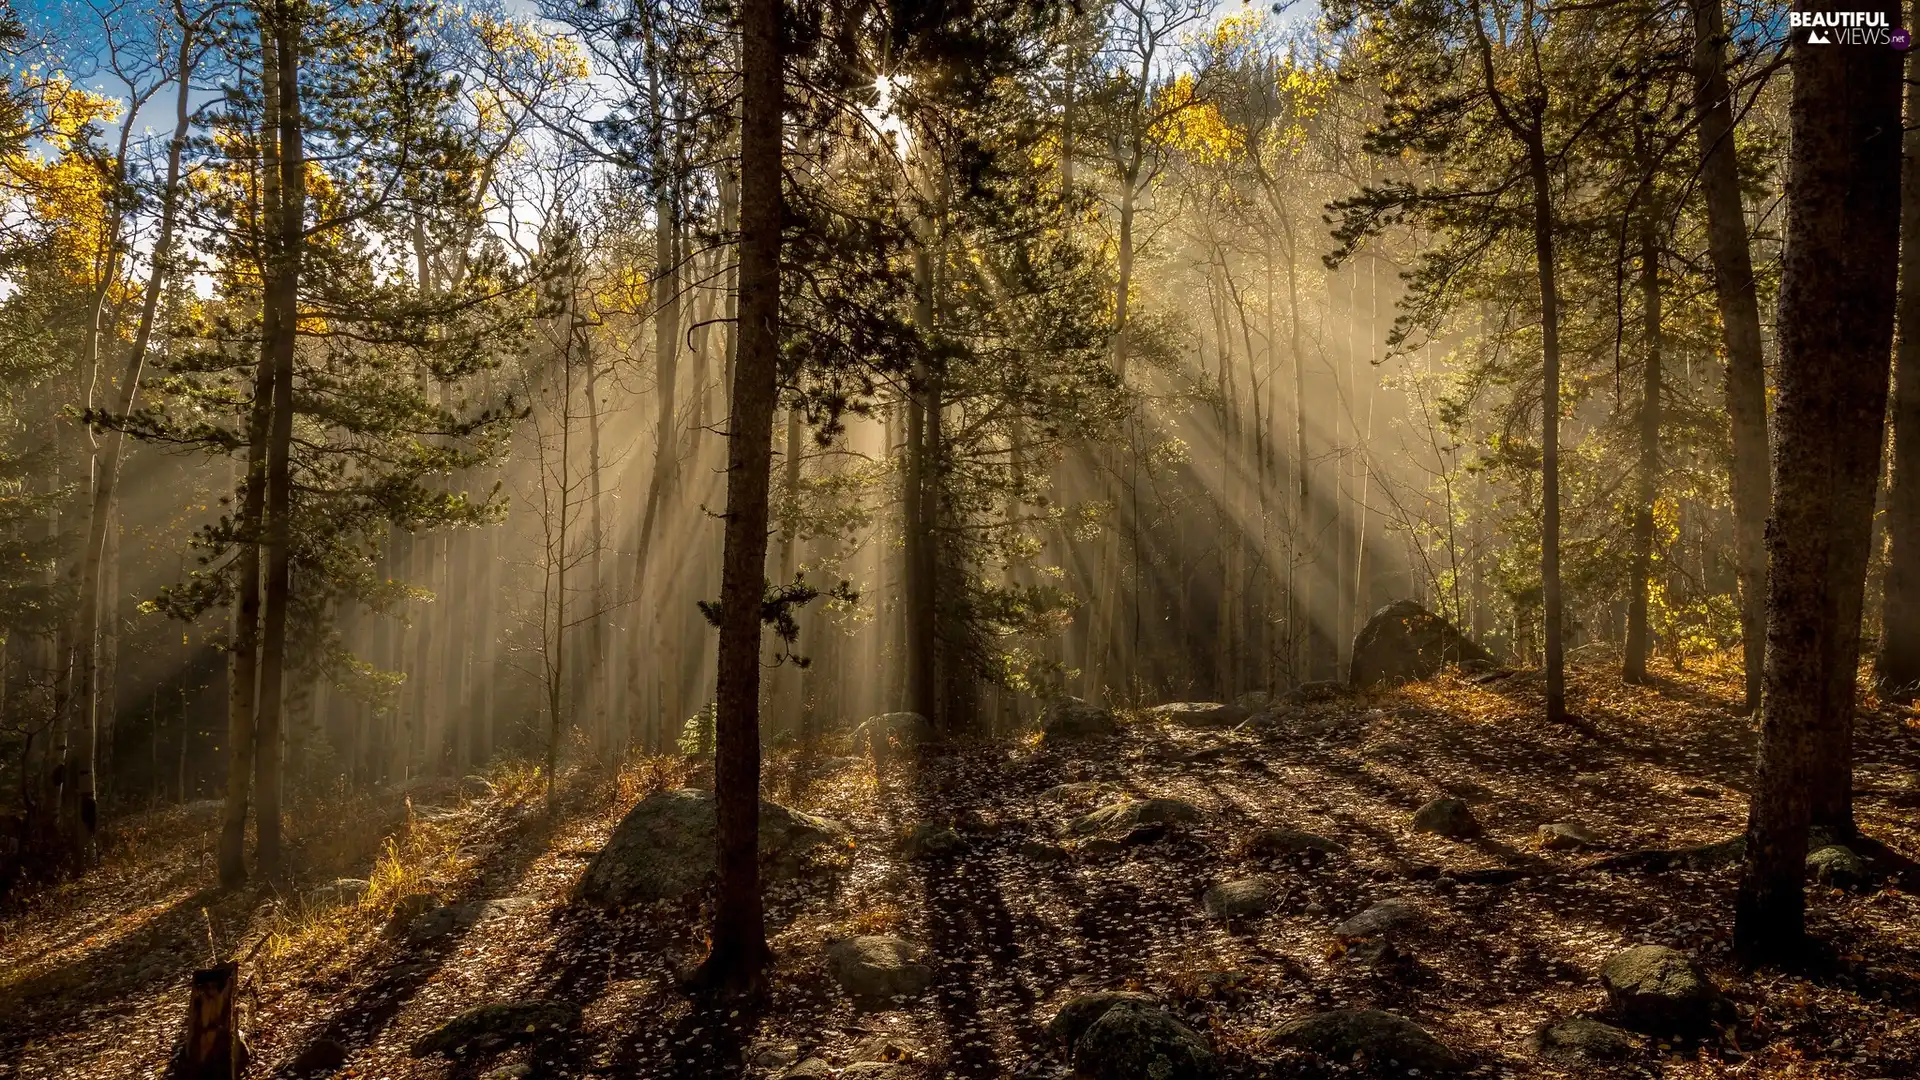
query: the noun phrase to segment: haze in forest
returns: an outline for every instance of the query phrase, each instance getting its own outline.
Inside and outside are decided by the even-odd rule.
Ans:
[[[1318,1076],[1326,1064],[1547,1076],[1641,1067],[1680,1044],[1692,1075],[1896,1075],[1920,1062],[1911,935],[1920,599],[1920,180],[1902,118],[1920,107],[1894,36],[1823,46],[1775,5],[1344,0],[1316,7],[1157,0],[784,4],[779,1],[88,0],[15,5],[0,32],[0,609],[0,1000],[23,1018],[8,1075],[851,1075]],[[139,1018],[123,1046],[80,1033],[88,1008]]]

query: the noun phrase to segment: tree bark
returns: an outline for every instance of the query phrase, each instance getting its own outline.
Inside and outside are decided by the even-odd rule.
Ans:
[[[1746,708],[1751,711],[1760,707],[1767,630],[1766,527],[1771,501],[1764,357],[1746,220],[1740,196],[1731,94],[1725,72],[1723,19],[1719,0],[1692,0],[1695,35],[1693,59],[1701,159],[1700,182],[1707,213],[1709,247],[1727,357],[1726,398],[1732,441],[1729,480],[1735,520],[1735,548],[1745,669]]]
[[[236,533],[236,589],[228,651],[228,769],[222,831],[217,860],[220,883],[231,888],[246,880],[244,838],[254,774],[261,596],[260,581],[262,529],[267,471],[267,436],[274,403],[276,370],[271,354],[279,311],[263,291],[261,311],[261,350],[249,419],[249,446]],[[259,28],[262,63],[262,122],[259,134],[261,159],[260,260],[263,277],[270,273],[269,260],[278,240],[278,222],[282,212],[278,143],[279,84],[277,50],[270,27],[264,20]]]
[[[1775,506],[1769,541],[1769,621],[1761,744],[1735,921],[1735,946],[1750,959],[1778,958],[1795,952],[1804,936],[1803,865],[1810,823],[1850,833],[1850,746],[1861,615],[1887,395],[1898,253],[1893,230],[1858,226],[1894,220],[1899,211],[1901,56],[1893,50],[1803,47],[1795,43],[1786,237],[1777,324],[1780,349],[1777,442],[1773,462]],[[1887,6],[1888,25],[1897,25],[1898,10]]]
[[[229,961],[193,973],[190,989],[185,1046],[173,1076],[181,1080],[236,1080],[245,1073],[246,1055],[243,1041],[237,1028],[235,1002],[240,983],[237,963]]]
[[[1557,287],[1554,249],[1555,237],[1549,168],[1543,138],[1537,125],[1527,143],[1532,185],[1537,268],[1541,298],[1543,358],[1542,419],[1543,512],[1542,517],[1542,580],[1546,690],[1546,717],[1550,724],[1565,720],[1564,655],[1560,569],[1559,443],[1560,395],[1559,295]]]
[[[935,648],[937,602],[934,593],[935,560],[928,494],[932,482],[928,451],[932,373],[923,355],[915,358],[908,400],[903,501],[904,517],[906,633],[904,645],[905,661],[906,708],[931,720],[936,719]],[[914,255],[915,323],[929,340],[934,331],[933,262],[930,248],[934,226],[927,223]]]
[[[661,186],[655,200],[655,275],[651,284],[654,304],[656,372],[655,456],[636,544],[632,594],[638,612],[648,591],[649,565],[660,512],[674,485],[678,461],[678,441],[675,434],[681,307],[679,221],[672,186],[657,178]],[[674,634],[674,627],[662,620],[655,620],[651,634],[632,633],[628,659],[627,693],[634,706],[647,701],[646,685],[664,686],[653,671],[666,647],[660,636]],[[648,720],[652,733],[647,742],[670,740],[676,733],[670,726],[676,718],[665,711],[673,705],[670,695],[662,691]],[[653,92],[657,122],[664,124],[656,87]],[[651,657],[642,651],[642,641],[652,641]]]
[[[742,94],[738,358],[734,366],[728,435],[727,507],[724,536],[718,658],[715,783],[719,882],[708,955],[700,981],[724,991],[751,991],[764,985],[764,970],[769,958],[758,869],[760,616],[764,593],[773,414],[776,402],[781,279],[783,75],[780,0],[742,0],[737,9],[742,41]]]
[[[1911,73],[1906,88],[1907,129],[1904,144],[1900,218],[1901,247],[1892,431],[1893,455],[1886,524],[1889,540],[1888,563],[1883,589],[1880,639],[1875,666],[1875,680],[1882,700],[1909,703],[1920,697],[1920,127],[1920,85]]]
[[[302,32],[299,17],[288,5],[277,8],[273,34],[279,63],[278,131],[281,204],[277,222],[279,234],[268,301],[278,312],[268,344],[274,375],[274,392],[267,443],[265,571],[260,674],[255,729],[256,862],[262,873],[273,877],[280,869],[281,739],[282,690],[287,659],[287,625],[291,594],[292,485],[290,460],[293,416],[293,377],[305,212],[303,124],[299,94],[299,56]]]
[[[1654,512],[1659,466],[1659,435],[1661,422],[1662,362],[1661,297],[1659,279],[1659,252],[1656,216],[1651,205],[1642,212],[1639,228],[1644,349],[1643,383],[1639,422],[1639,459],[1633,530],[1633,554],[1623,677],[1629,683],[1644,683],[1647,678],[1647,663],[1650,650],[1649,597],[1653,558]]]

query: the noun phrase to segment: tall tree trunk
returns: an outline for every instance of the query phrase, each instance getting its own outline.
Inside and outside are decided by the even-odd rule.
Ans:
[[[663,184],[655,200],[655,275],[652,284],[655,330],[656,386],[655,456],[635,550],[632,592],[637,611],[649,592],[649,563],[662,509],[676,483],[678,443],[675,435],[681,307],[679,222],[673,188]],[[675,627],[657,618],[646,634],[636,625],[631,641],[627,673],[627,694],[632,707],[648,700],[647,685],[663,686],[656,669],[669,643],[661,641],[661,635],[675,635]],[[660,692],[648,725],[669,739],[676,733],[668,725],[677,718],[664,711],[674,706],[671,693]],[[651,642],[652,649],[642,649],[643,642]]]
[[[1901,250],[1895,382],[1892,416],[1893,458],[1886,524],[1889,541],[1888,564],[1883,589],[1881,631],[1874,676],[1883,700],[1907,703],[1920,696],[1920,126],[1920,82],[1910,73],[1906,91],[1907,129],[1904,142],[1900,233],[1903,241]]]
[[[290,5],[279,6],[273,30],[279,63],[279,163],[281,179],[280,233],[268,298],[278,311],[269,345],[274,375],[274,395],[267,444],[265,571],[260,676],[255,731],[256,862],[263,874],[272,877],[280,871],[281,739],[282,690],[287,659],[287,623],[291,596],[290,551],[292,522],[291,447],[293,412],[293,378],[305,213],[303,122],[299,92],[299,58],[302,34],[300,17]]]
[[[1537,125],[1527,143],[1532,183],[1536,255],[1541,301],[1543,355],[1542,428],[1543,513],[1542,570],[1547,721],[1557,724],[1565,719],[1564,654],[1559,548],[1560,520],[1559,491],[1560,350],[1559,343],[1559,306],[1554,249],[1555,236],[1549,167],[1543,139]]]
[[[1700,181],[1707,213],[1709,246],[1727,356],[1726,399],[1732,437],[1729,476],[1734,515],[1747,710],[1759,708],[1767,632],[1766,529],[1771,505],[1765,375],[1761,333],[1746,220],[1740,196],[1731,94],[1725,72],[1725,38],[1720,0],[1692,0],[1695,33],[1693,60],[1701,160]]]
[[[708,958],[703,966],[703,981],[717,988],[742,992],[762,986],[769,955],[758,869],[760,614],[764,594],[773,411],[776,403],[779,335],[783,92],[780,0],[742,0],[737,9],[742,41],[742,92],[738,357],[733,374],[728,443],[727,500],[721,589],[715,785],[719,879]]]
[[[1736,913],[1736,948],[1752,959],[1793,953],[1804,937],[1803,865],[1810,823],[1826,826],[1842,836],[1850,832],[1850,752],[1861,611],[1887,399],[1898,257],[1896,233],[1857,223],[1893,221],[1900,210],[1900,54],[1888,49],[1805,48],[1796,43],[1790,108],[1792,156],[1777,331],[1780,345],[1774,516],[1769,539],[1769,627],[1761,744]],[[1899,12],[1889,4],[1887,25],[1898,25]]]
[[[933,375],[924,355],[915,357],[908,402],[903,507],[904,515],[906,635],[904,644],[905,658],[906,708],[931,720],[936,719],[935,650],[937,600],[934,593],[935,560],[933,530],[928,493],[933,483],[928,452]],[[928,339],[934,333],[933,225],[929,222],[914,254],[915,322]]]
[[[1649,592],[1653,558],[1654,512],[1659,466],[1659,436],[1661,420],[1662,364],[1661,298],[1659,280],[1659,254],[1656,213],[1651,205],[1643,211],[1639,225],[1644,350],[1643,385],[1639,421],[1640,450],[1633,530],[1633,552],[1623,676],[1630,683],[1646,682],[1649,647]]]
[[[261,601],[260,576],[267,466],[267,440],[274,403],[276,368],[271,357],[279,311],[263,288],[261,311],[261,347],[249,418],[249,446],[236,533],[236,588],[228,650],[228,769],[222,831],[217,858],[219,881],[232,888],[246,880],[244,840],[256,758],[256,721]],[[278,242],[282,200],[278,145],[279,80],[277,48],[269,22],[260,20],[262,119],[259,132],[261,193],[259,220],[260,265],[263,278],[268,275]]]

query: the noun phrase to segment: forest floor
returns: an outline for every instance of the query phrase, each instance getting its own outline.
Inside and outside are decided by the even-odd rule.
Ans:
[[[569,901],[582,869],[636,799],[688,779],[684,762],[654,758],[609,775],[574,773],[552,815],[526,771],[309,805],[292,822],[303,889],[346,874],[372,882],[364,900],[336,906],[212,888],[216,806],[173,808],[115,826],[98,870],[0,915],[0,1078],[158,1076],[179,1035],[189,972],[215,953],[242,958],[255,1076],[295,1077],[297,1060],[354,1078],[782,1076],[790,1060],[895,1061],[891,1076],[1065,1076],[1064,1054],[1043,1029],[1064,999],[1100,988],[1155,993],[1210,1037],[1228,1076],[1336,1077],[1351,1070],[1271,1048],[1266,1035],[1287,1019],[1330,1007],[1381,1007],[1418,1021],[1483,1076],[1910,1077],[1920,1073],[1920,897],[1889,885],[1857,892],[1810,888],[1810,921],[1832,956],[1812,974],[1743,973],[1727,952],[1736,867],[1608,872],[1589,865],[1603,852],[1724,840],[1742,829],[1754,733],[1726,674],[1662,671],[1653,686],[1623,687],[1611,665],[1575,664],[1568,694],[1582,729],[1545,725],[1538,680],[1525,672],[1481,684],[1456,677],[1318,703],[1261,732],[1186,729],[1137,718],[1114,740],[1049,749],[1034,741],[967,746],[877,769],[867,759],[769,760],[767,797],[846,823],[853,841],[769,893],[769,931],[776,956],[769,1002],[757,1018],[688,1000],[675,978],[703,949],[696,906],[601,912]],[[1649,1041],[1625,1064],[1556,1066],[1529,1053],[1528,1035],[1555,1017],[1607,1015],[1596,972],[1609,954],[1645,942],[1691,951],[1736,1005],[1739,1020],[1703,1042]],[[1909,855],[1920,855],[1920,747],[1911,713],[1861,712],[1856,789],[1862,833]],[[568,1037],[468,1061],[409,1057],[409,1043],[463,1008],[534,996],[578,1004],[585,1019]],[[924,995],[856,1008],[828,977],[823,942],[853,934],[893,934],[926,945],[935,978]],[[1202,816],[1136,845],[1089,846],[1045,862],[1031,853],[1074,815],[1120,794],[1186,799]],[[453,900],[505,900],[457,931],[420,945],[381,932],[399,898],[426,889]],[[1417,904],[1429,922],[1385,957],[1339,946],[1332,927],[1372,903],[1397,896]],[[1208,917],[1200,898],[1210,882],[1269,872],[1282,892],[1272,912],[1229,925]],[[1466,800],[1485,832],[1464,842],[1408,830],[1411,812],[1440,794]],[[1330,857],[1250,855],[1247,838],[1269,826],[1309,831],[1346,846]],[[957,824],[965,845],[942,859],[907,859],[901,839],[924,822]],[[1535,828],[1575,818],[1599,834],[1599,851],[1542,851]]]

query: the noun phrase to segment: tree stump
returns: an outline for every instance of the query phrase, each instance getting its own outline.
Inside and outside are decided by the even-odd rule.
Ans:
[[[185,1048],[175,1075],[180,1080],[239,1080],[245,1067],[245,1049],[235,1023],[235,997],[239,983],[237,962],[231,961],[194,972],[192,977]]]

